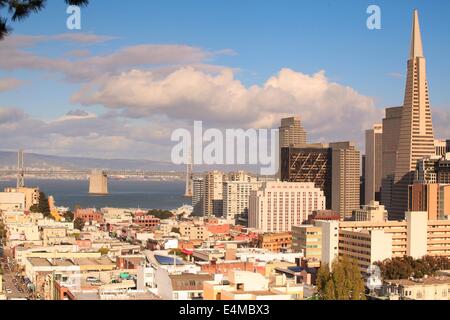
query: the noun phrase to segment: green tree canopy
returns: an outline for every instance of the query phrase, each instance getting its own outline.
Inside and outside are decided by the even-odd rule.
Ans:
[[[316,285],[317,285],[319,299],[326,300],[365,300],[365,288],[364,281],[357,263],[344,256],[342,259],[338,259],[332,263],[332,271],[330,272],[328,265],[322,265],[318,272]]]
[[[49,203],[48,199],[45,193],[41,191],[39,197],[39,203],[30,207],[30,211],[34,213],[41,213],[45,216],[43,217],[51,217],[51,215]]]
[[[74,228],[78,230],[83,231],[85,224],[84,220],[80,219],[81,218],[76,218],[74,221]]]
[[[25,19],[33,13],[39,12],[45,8],[47,0],[0,0],[0,10],[4,9],[10,15],[6,16],[0,16],[0,41],[13,30],[9,26],[10,21],[16,22]],[[89,2],[89,0],[64,0],[65,4],[71,5],[86,6]]]
[[[404,257],[397,257],[376,263],[380,268],[383,279],[390,280],[407,279],[411,277],[422,279],[425,276],[434,276],[438,270],[450,270],[450,260],[445,257],[425,256],[419,259],[415,259],[411,257],[406,256]]]
[[[173,213],[167,210],[161,210],[156,209],[148,211],[148,215],[152,215],[161,220],[169,219],[173,217]]]

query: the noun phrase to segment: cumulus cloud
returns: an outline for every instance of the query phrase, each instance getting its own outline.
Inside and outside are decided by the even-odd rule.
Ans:
[[[121,110],[129,117],[146,117],[158,114],[164,115],[170,118],[190,121],[201,120],[220,128],[239,127],[265,128],[278,126],[280,118],[297,114],[301,116],[305,125],[315,138],[328,137],[338,137],[361,140],[361,132],[382,118],[383,112],[375,107],[374,100],[359,93],[353,89],[330,81],[324,71],[309,75],[284,68],[276,75],[267,80],[263,85],[247,87],[234,77],[233,69],[225,69],[214,75],[190,66],[180,68],[163,77],[156,75],[153,71],[133,70],[116,75],[105,77],[101,80],[85,86],[71,98],[73,102],[85,105],[101,104],[107,108]]]
[[[107,114],[98,115],[80,110],[75,110],[56,120],[46,121],[33,117],[16,108],[0,108],[0,135],[2,139],[2,149],[15,150],[22,148],[30,152],[49,154],[73,156],[90,156],[104,158],[124,158],[151,159],[165,161],[170,160],[170,138],[171,132],[182,124],[164,118],[150,119],[145,123],[137,123],[128,119],[124,119]]]

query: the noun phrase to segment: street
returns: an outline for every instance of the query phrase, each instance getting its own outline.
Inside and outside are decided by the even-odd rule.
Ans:
[[[11,300],[12,299],[28,299],[29,297],[28,291],[24,283],[20,279],[16,272],[16,267],[12,259],[7,257],[6,254],[2,257],[0,257],[0,261],[3,271],[3,289],[6,295],[7,299]]]

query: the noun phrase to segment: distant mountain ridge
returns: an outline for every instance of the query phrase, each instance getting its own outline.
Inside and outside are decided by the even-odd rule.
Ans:
[[[60,167],[60,168],[76,170],[83,169],[94,169],[123,170],[136,170],[159,171],[185,171],[184,166],[175,165],[171,163],[165,162],[146,160],[118,159],[106,159],[83,157],[78,157],[56,156],[31,153],[25,153],[24,157],[25,167],[28,168],[44,168]],[[0,151],[0,167],[15,167],[17,162],[17,152]]]
[[[47,155],[25,152],[24,157],[24,164],[25,168],[38,168],[45,169],[57,167],[70,170],[87,170],[96,169],[133,171],[138,170],[150,171],[167,172],[171,171],[182,172],[186,170],[186,165],[176,165],[169,162],[146,160],[120,159],[105,159],[85,157],[75,157]],[[259,167],[254,165],[196,165],[193,172],[203,172],[215,170],[221,170],[227,172],[242,170],[257,173]],[[17,152],[4,151],[0,151],[0,167],[16,167],[17,161]]]

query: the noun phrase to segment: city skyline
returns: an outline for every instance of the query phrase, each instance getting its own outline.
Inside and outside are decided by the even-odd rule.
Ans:
[[[273,13],[303,6],[298,12],[298,21],[292,13],[286,21],[272,20],[265,28],[276,26],[280,28],[282,43],[275,54],[263,50],[242,48],[242,37],[233,41],[221,26],[222,20],[215,24],[205,18],[196,25],[189,20],[183,21],[188,27],[175,38],[173,29],[165,29],[156,36],[154,31],[134,32],[134,24],[104,32],[110,23],[100,23],[92,19],[102,8],[96,4],[83,9],[83,29],[79,32],[67,32],[61,22],[60,30],[48,21],[37,26],[35,22],[57,17],[62,5],[50,5],[47,11],[20,24],[14,24],[14,33],[2,43],[0,54],[9,54],[0,69],[1,88],[0,131],[6,138],[3,149],[14,150],[20,147],[30,152],[63,155],[79,155],[96,157],[168,160],[170,155],[170,132],[175,128],[192,126],[193,120],[202,120],[210,126],[219,128],[238,127],[278,127],[281,117],[300,116],[312,142],[353,140],[363,149],[364,131],[383,119],[383,108],[401,105],[404,88],[404,65],[410,34],[410,13],[414,7],[423,8],[422,2],[403,2],[395,5],[379,2],[382,12],[382,30],[370,30],[366,28],[367,4],[359,2],[354,9],[325,2],[319,5],[294,4],[287,1],[286,6]],[[437,138],[444,138],[450,134],[446,126],[448,115],[445,109],[449,104],[448,92],[444,89],[448,74],[440,72],[448,62],[443,58],[448,46],[443,39],[448,28],[438,11],[439,5],[431,4],[420,10],[429,66],[430,92]],[[321,40],[313,40],[305,34],[307,19],[303,11],[315,12],[327,8],[314,25],[318,30]],[[256,30],[262,27],[261,15],[246,20],[246,25],[255,22],[254,28],[247,29],[254,43],[260,46],[264,41]],[[210,33],[196,39],[193,29],[208,25],[215,27]],[[166,19],[181,13],[149,5]],[[334,53],[325,57],[321,50],[312,46],[313,41],[323,50],[327,42]],[[373,62],[374,46],[382,47],[385,53]],[[340,21],[343,10],[355,17],[354,21]],[[267,3],[258,12],[262,15],[272,7]],[[331,39],[328,31],[331,25],[338,31]],[[111,14],[115,16],[121,5],[112,5]],[[214,6],[203,4],[205,11],[214,12]],[[244,5],[239,15],[248,12],[250,5]],[[217,28],[223,30],[216,39],[212,34]],[[265,40],[273,44],[274,30]],[[299,38],[294,37],[295,31],[286,27],[294,24]],[[232,98],[225,98],[222,92],[232,92]],[[353,28],[353,38],[349,40],[348,28]],[[147,23],[154,25],[163,23],[157,19]],[[256,58],[253,66],[248,57],[253,54]],[[350,65],[345,55],[352,52]],[[258,60],[267,58],[264,63],[255,64]],[[360,40],[364,37],[368,39],[363,46]],[[335,120],[332,127],[328,123],[331,118]],[[362,46],[373,50],[361,51]],[[366,71],[371,74],[359,78]],[[37,33],[41,36],[23,36]],[[238,26],[232,25],[230,33]],[[329,11],[336,12],[332,18]],[[328,66],[334,61],[335,67]],[[242,114],[238,119],[233,115]]]

